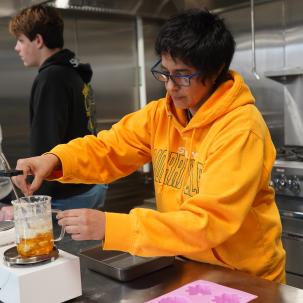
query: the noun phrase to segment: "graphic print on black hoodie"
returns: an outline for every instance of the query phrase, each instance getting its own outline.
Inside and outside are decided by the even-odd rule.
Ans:
[[[56,145],[69,142],[70,140],[90,134],[87,126],[88,122],[85,109],[83,90],[85,84],[90,82],[93,73],[90,64],[80,64],[76,58],[73,52],[67,49],[63,49],[51,56],[40,66],[38,75],[34,81],[31,92],[30,103],[30,152],[31,156],[37,156],[49,151]],[[58,182],[51,182],[45,181],[38,191],[34,194],[43,194],[52,196],[52,198],[57,199],[65,198],[80,194],[90,189],[93,185],[75,184],[62,184]]]

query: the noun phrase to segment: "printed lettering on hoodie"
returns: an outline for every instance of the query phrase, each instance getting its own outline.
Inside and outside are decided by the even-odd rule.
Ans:
[[[183,186],[183,193],[189,196],[193,196],[199,193],[199,186],[202,174],[203,168],[203,164],[195,160],[197,153],[192,152],[192,158],[189,159],[185,156],[188,154],[183,147],[179,148],[177,152],[168,152],[167,150],[159,149],[155,149],[153,164],[154,174],[154,181],[157,183],[166,185],[174,188],[179,189]]]

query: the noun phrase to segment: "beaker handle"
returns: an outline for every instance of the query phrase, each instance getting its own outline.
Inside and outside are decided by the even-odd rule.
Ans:
[[[59,237],[53,240],[55,242],[62,240],[64,236],[65,232],[65,227],[63,226],[62,225],[61,230]],[[58,209],[52,209],[52,211],[51,209],[52,213],[56,213],[56,214],[62,211]]]

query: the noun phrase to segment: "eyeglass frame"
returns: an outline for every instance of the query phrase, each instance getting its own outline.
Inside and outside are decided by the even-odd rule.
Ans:
[[[170,78],[174,84],[178,86],[187,87],[189,87],[191,84],[190,80],[194,77],[198,76],[202,74],[200,71],[192,74],[178,75],[172,75],[168,73],[160,72],[162,71],[155,70],[156,66],[159,65],[162,60],[163,59],[159,59],[151,68],[151,70],[150,70],[154,77],[154,78],[160,82],[168,82]],[[175,82],[175,78],[179,78],[188,79],[188,85],[181,85]],[[167,81],[162,81],[157,78],[154,73],[157,73],[163,75],[167,77]]]

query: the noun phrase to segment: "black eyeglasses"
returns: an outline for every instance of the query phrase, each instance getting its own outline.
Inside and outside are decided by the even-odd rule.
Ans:
[[[175,84],[179,86],[183,86],[187,87],[190,86],[190,80],[194,77],[201,75],[201,72],[197,72],[192,74],[180,75],[172,75],[168,73],[162,72],[155,69],[160,62],[161,62],[161,58],[159,61],[158,60],[151,69],[151,71],[155,79],[162,82],[168,82],[170,78]]]

